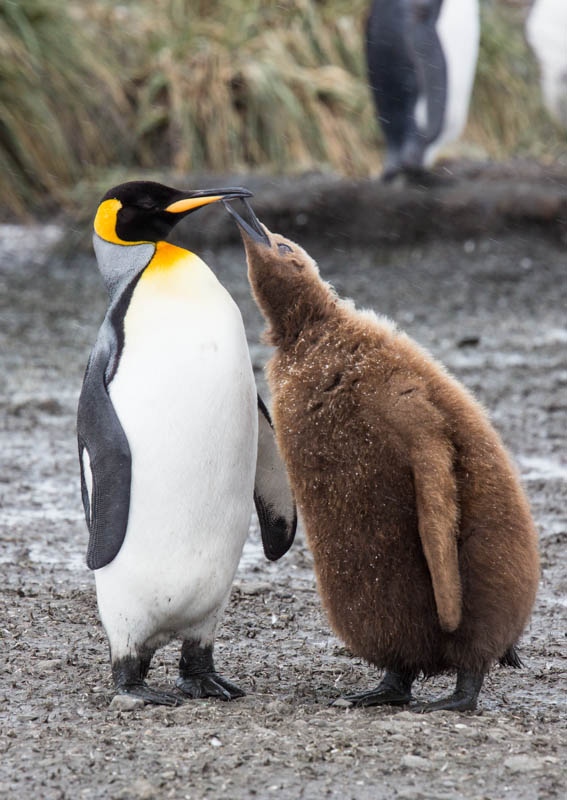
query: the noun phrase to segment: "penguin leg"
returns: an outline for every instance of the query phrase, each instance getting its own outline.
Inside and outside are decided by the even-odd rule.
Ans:
[[[234,684],[218,675],[215,670],[213,656],[213,644],[201,645],[198,641],[186,639],[183,643],[179,667],[179,676],[175,685],[185,694],[193,698],[215,697],[228,701],[245,695],[244,691]]]
[[[463,670],[457,671],[457,680],[454,692],[447,697],[436,700],[429,703],[420,703],[410,709],[417,713],[427,713],[433,711],[449,710],[450,711],[472,711],[476,709],[478,696],[484,680],[484,673],[476,673]]]
[[[415,677],[415,673],[403,672],[398,672],[387,670],[379,685],[373,690],[357,694],[348,695],[340,699],[337,705],[344,706],[365,707],[379,705],[404,705],[409,704],[412,698],[411,687]],[[334,701],[331,705],[335,705],[338,701]]]
[[[145,682],[153,653],[153,651],[144,650],[140,655],[127,655],[112,662],[112,673],[117,694],[125,694],[142,699],[147,704],[151,704],[171,706],[177,706],[181,704],[182,700],[179,696],[173,693],[151,689]]]

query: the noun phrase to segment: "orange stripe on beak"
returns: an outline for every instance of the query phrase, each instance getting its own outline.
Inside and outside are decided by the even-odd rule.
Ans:
[[[165,211],[172,213],[179,213],[188,211],[199,207],[219,200],[223,198],[223,195],[215,195],[213,196],[209,196],[183,199],[176,201],[165,208]]]

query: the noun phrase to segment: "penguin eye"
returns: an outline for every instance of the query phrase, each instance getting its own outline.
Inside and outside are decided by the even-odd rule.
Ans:
[[[156,208],[155,204],[152,200],[148,198],[149,199],[141,199],[136,202],[136,206],[141,209],[146,210],[152,210]]]
[[[292,252],[292,248],[287,245],[287,244],[283,243],[279,243],[278,245],[278,249],[280,253],[281,254],[285,254],[289,252]]]

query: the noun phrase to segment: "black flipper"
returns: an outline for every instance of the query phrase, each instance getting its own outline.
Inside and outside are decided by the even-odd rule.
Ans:
[[[277,560],[288,551],[294,540],[297,524],[296,509],[286,470],[278,449],[269,413],[262,399],[258,395],[258,454],[255,483],[254,499],[260,524],[263,546],[266,557],[270,560]]]
[[[427,147],[439,137],[443,126],[447,101],[447,64],[436,27],[441,7],[441,0],[413,0],[410,7],[407,41],[409,52],[414,62],[419,90],[419,94],[425,98],[426,108],[426,127],[422,130],[416,127],[414,136],[409,138],[403,149],[402,158],[405,167],[421,169],[424,153]]]
[[[123,344],[123,318],[139,275],[127,287],[111,305],[101,327],[86,370],[78,406],[77,429],[81,475],[81,488],[86,520],[90,535],[87,556],[87,564],[90,569],[98,569],[110,563],[118,553],[125,537],[129,514],[131,475],[131,454],[127,439],[108,393],[108,387],[116,371]]]

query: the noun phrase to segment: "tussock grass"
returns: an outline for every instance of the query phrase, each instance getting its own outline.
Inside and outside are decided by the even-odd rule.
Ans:
[[[482,32],[476,78],[467,127],[464,139],[473,143],[493,159],[500,159],[512,156],[529,156],[550,162],[566,152],[566,136],[552,120],[544,106],[539,84],[538,65],[525,39],[524,26],[526,13],[525,2],[506,7],[492,0],[481,5]]]
[[[53,0],[0,0],[0,202],[17,213],[24,214],[41,199],[62,201],[68,186],[80,177],[87,165],[102,165],[112,159],[126,154],[125,135],[121,134],[120,112],[125,104],[124,90],[108,65],[110,56],[92,50],[78,23],[67,14],[66,4]],[[124,146],[120,149],[116,144],[121,140]],[[100,135],[105,129],[109,135]]]
[[[350,177],[374,174],[380,169],[381,138],[366,77],[362,31],[370,0],[280,0],[123,0],[119,5],[111,0],[0,0],[0,206],[21,214],[48,201],[65,203],[73,186],[112,177],[112,181],[141,170],[172,172],[263,170],[292,172],[310,169],[332,169]],[[550,159],[560,152],[558,133],[542,107],[536,68],[523,37],[523,9],[485,1],[480,61],[463,153],[469,145],[493,159],[524,154]]]
[[[138,137],[142,163],[154,166],[156,152],[176,169],[184,171],[203,169],[221,170],[267,166],[273,169],[297,170],[326,165],[346,174],[358,174],[378,165],[377,140],[378,132],[372,108],[368,101],[362,46],[361,14],[322,13],[311,0],[292,0],[279,4],[258,0],[215,0],[198,4],[181,0],[158,0],[159,11],[143,34],[147,42],[147,58],[140,61],[136,82],[140,84]],[[200,6],[200,17],[195,11],[195,5]],[[363,3],[352,4],[362,9]]]

